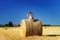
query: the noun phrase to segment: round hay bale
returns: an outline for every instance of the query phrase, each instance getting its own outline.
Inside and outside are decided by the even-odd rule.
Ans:
[[[22,20],[21,23],[20,29],[24,30],[21,32],[23,32],[22,36],[26,37],[26,24],[25,20]]]
[[[42,35],[42,24],[40,20],[36,20],[36,19],[32,22],[33,21],[25,20],[23,19],[21,22],[21,28],[26,32],[26,36],[38,35]]]
[[[36,19],[35,19],[33,23],[33,35],[37,35],[41,36],[42,34],[42,24],[40,20]]]
[[[27,20],[23,19],[21,22],[21,29],[22,29],[26,32],[26,36],[29,36],[27,35],[31,36],[32,34],[32,29],[31,31],[32,27],[31,29],[32,25],[31,22],[30,22],[26,19]]]

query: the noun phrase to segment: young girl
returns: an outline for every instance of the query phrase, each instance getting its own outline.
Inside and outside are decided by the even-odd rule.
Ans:
[[[30,21],[34,21],[34,18],[32,12],[28,12],[27,16],[29,17],[28,20]]]

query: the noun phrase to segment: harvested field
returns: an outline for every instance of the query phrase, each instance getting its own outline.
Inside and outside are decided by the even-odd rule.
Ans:
[[[10,27],[8,28],[0,28],[0,40],[60,40],[60,36],[37,36],[33,35],[35,36],[30,36],[22,38],[20,32],[21,32],[20,27]]]

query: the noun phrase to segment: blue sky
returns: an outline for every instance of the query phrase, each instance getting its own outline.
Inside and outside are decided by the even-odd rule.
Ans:
[[[58,25],[60,25],[60,1],[58,0],[0,0],[0,24],[5,24],[9,22],[10,21],[11,21],[15,24],[20,24],[21,20],[24,19],[29,18],[26,16],[27,12],[31,11],[34,15],[34,17],[40,19],[44,25],[45,24]]]

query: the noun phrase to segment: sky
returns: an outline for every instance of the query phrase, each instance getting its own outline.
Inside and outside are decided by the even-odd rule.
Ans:
[[[60,25],[60,0],[0,0],[0,24],[6,24],[10,21],[12,21],[14,25],[15,24],[20,24],[22,19],[27,19],[28,17],[27,18],[27,14],[30,10],[34,15],[35,20],[36,19],[40,19],[43,25],[44,24],[56,25]]]

